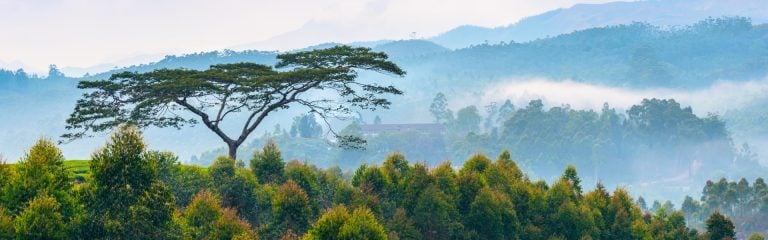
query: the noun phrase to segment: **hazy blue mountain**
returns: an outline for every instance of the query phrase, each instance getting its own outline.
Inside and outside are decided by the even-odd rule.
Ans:
[[[430,40],[447,47],[456,49],[484,43],[514,42],[524,42],[590,28],[626,24],[634,22],[643,22],[658,26],[676,26],[689,25],[708,17],[741,16],[751,18],[754,23],[768,23],[768,11],[764,11],[768,4],[768,0],[648,0],[649,1],[614,2],[599,4],[577,4],[572,7],[554,10],[538,15],[525,18],[518,22],[510,25],[492,28],[475,26],[462,26],[434,37]]]
[[[501,79],[528,77],[542,77],[554,79],[571,79],[575,81],[612,86],[648,88],[657,87],[686,88],[690,89],[708,86],[717,81],[741,81],[763,78],[768,72],[768,29],[764,26],[753,26],[747,18],[728,18],[708,19],[689,26],[666,29],[643,23],[637,23],[589,29],[524,43],[484,44],[462,49],[422,57],[401,62],[412,73],[411,77],[420,76],[434,80],[435,86],[451,86],[461,88],[495,82]]]
[[[226,50],[221,51],[203,52],[180,55],[168,55],[159,61],[145,64],[136,65],[120,68],[86,77],[86,79],[94,79],[106,78],[110,75],[117,72],[130,71],[144,72],[164,68],[177,68],[200,69],[207,69],[210,65],[224,63],[252,62],[271,65],[276,62],[275,58],[276,52],[271,52],[252,50],[238,51]]]
[[[430,41],[422,40],[402,40],[400,41],[395,41],[382,44],[375,46],[373,50],[385,52],[392,58],[396,60],[402,58],[417,57],[429,55],[436,54],[444,53],[450,51],[449,49]]]

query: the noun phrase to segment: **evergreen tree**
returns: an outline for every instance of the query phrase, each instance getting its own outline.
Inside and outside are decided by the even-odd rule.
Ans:
[[[310,200],[302,188],[292,180],[289,180],[279,187],[272,204],[273,212],[273,226],[277,228],[277,231],[283,233],[289,230],[293,231],[295,233],[303,233],[308,229],[312,215],[312,207],[310,203]]]
[[[466,217],[465,227],[476,232],[481,239],[517,239],[519,231],[519,222],[511,201],[503,194],[488,188],[482,188],[472,203],[469,213]]]
[[[429,185],[419,196],[413,211],[413,218],[417,226],[421,231],[423,238],[427,240],[440,239],[448,239],[455,236],[454,231],[459,231],[455,217],[458,214],[447,196],[434,185]]]
[[[341,205],[330,209],[323,214],[312,226],[304,237],[303,239],[308,240],[326,240],[337,239],[341,228],[344,223],[351,217],[347,209],[344,205]]]
[[[45,139],[40,139],[35,144],[16,166],[16,177],[14,177],[12,182],[8,183],[4,196],[6,205],[12,212],[18,212],[28,201],[44,192],[49,195],[55,198],[62,207],[66,218],[74,214],[75,208],[71,194],[72,185],[69,176],[70,172],[64,165],[64,157],[61,152],[52,141]]]
[[[577,196],[580,196],[582,193],[581,181],[574,166],[573,165],[569,165],[565,170],[561,178],[561,179],[565,180],[570,183],[572,188],[574,189]]]
[[[258,199],[259,196],[258,192],[260,188],[258,181],[250,171],[236,166],[236,160],[221,155],[209,168],[209,173],[215,185],[215,189],[221,198],[222,205],[227,208],[232,208],[236,210],[237,214],[253,225],[261,224],[264,217],[261,212],[265,207],[265,203],[264,199]]]
[[[448,105],[446,96],[442,93],[438,93],[434,98],[429,108],[429,110],[435,120],[436,123],[446,124],[453,121],[453,113],[448,109]]]
[[[422,236],[418,229],[415,226],[415,222],[407,214],[403,208],[399,208],[395,210],[393,215],[386,225],[386,228],[391,231],[388,235],[396,238],[402,240],[418,240],[422,239]]]
[[[18,239],[37,239],[41,240],[48,239],[66,239],[66,226],[60,210],[60,205],[54,198],[43,192],[29,202],[27,206],[15,219],[15,227]]]
[[[258,178],[259,182],[265,184],[269,183],[280,184],[283,178],[285,164],[282,158],[281,153],[274,141],[270,140],[264,145],[262,150],[254,154],[250,164],[254,175]]]
[[[89,215],[89,229],[83,233],[92,238],[122,239],[151,238],[164,238],[169,231],[174,205],[174,198],[171,192],[159,178],[155,159],[148,156],[145,150],[145,145],[139,131],[135,128],[127,125],[122,127],[112,135],[106,145],[99,151],[93,154],[90,165],[91,169],[91,179],[85,200]]]
[[[340,228],[336,239],[343,240],[387,240],[387,235],[382,225],[380,225],[370,210],[366,208],[359,208],[354,210],[350,216]]]
[[[707,219],[706,224],[707,235],[708,239],[713,240],[728,240],[735,239],[735,228],[732,221],[723,215],[718,212],[715,212]]]

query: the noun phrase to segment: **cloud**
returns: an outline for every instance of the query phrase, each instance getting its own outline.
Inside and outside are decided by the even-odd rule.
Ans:
[[[570,80],[562,81],[556,81],[538,78],[539,79],[512,79],[490,86],[484,90],[484,94],[475,100],[479,103],[498,102],[509,99],[519,106],[525,106],[531,99],[541,99],[550,106],[567,104],[576,109],[600,109],[605,102],[615,108],[626,109],[640,102],[645,98],[661,98],[666,99],[673,98],[683,105],[691,106],[696,114],[703,115],[710,113],[721,114],[728,110],[737,109],[768,93],[768,79],[743,82],[719,81],[706,88],[691,90],[686,90],[663,88],[638,90],[625,88],[602,86],[576,82]]]

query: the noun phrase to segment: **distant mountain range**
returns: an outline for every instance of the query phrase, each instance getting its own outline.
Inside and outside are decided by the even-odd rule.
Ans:
[[[768,22],[768,0],[647,0],[649,1],[615,2],[599,4],[578,4],[572,7],[554,10],[535,16],[528,17],[516,23],[506,26],[492,28],[468,25],[459,27],[429,39],[429,40],[446,47],[456,49],[484,43],[514,42],[525,42],[591,28],[643,22],[662,27],[689,25],[709,17],[738,16],[751,18],[752,22],[758,24]]]

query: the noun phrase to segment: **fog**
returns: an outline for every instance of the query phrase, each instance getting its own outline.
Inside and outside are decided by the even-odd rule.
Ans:
[[[539,78],[533,79],[512,79],[495,84],[485,89],[484,94],[473,100],[479,105],[491,102],[502,102],[507,99],[511,100],[516,106],[523,106],[533,99],[541,99],[548,105],[552,106],[568,104],[575,109],[594,109],[599,110],[605,102],[616,109],[626,109],[640,102],[645,98],[659,98],[666,99],[673,98],[683,105],[692,107],[695,114],[700,115],[705,115],[709,113],[721,114],[728,110],[738,109],[768,93],[768,79],[742,82],[735,82],[719,81],[709,87],[695,90],[682,90],[665,88],[645,89],[635,89],[594,85],[576,82],[571,80],[557,81]]]

